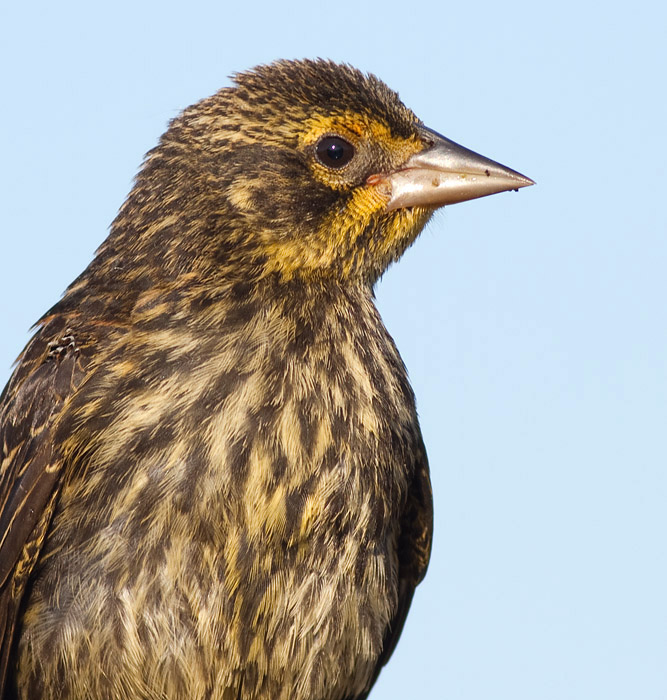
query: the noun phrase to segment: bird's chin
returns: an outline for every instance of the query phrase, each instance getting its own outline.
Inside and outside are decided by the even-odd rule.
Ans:
[[[436,207],[416,205],[397,209],[387,209],[387,221],[385,227],[385,239],[390,249],[390,259],[396,261],[403,253],[418,237],[436,210]]]

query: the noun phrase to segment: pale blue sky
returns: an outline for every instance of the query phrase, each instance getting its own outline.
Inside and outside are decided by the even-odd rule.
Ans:
[[[431,569],[416,597],[402,640],[373,693],[372,699],[499,700],[667,699],[667,425],[667,293],[666,136],[667,13],[663,3],[512,2],[332,3],[117,2],[104,4],[60,1],[4,4],[0,10],[3,154],[0,181],[2,241],[0,257],[0,384],[4,382],[32,324],[86,265],[126,194],[143,155],[181,108],[227,84],[229,73],[278,58],[323,56],[348,62],[381,76],[430,127],[537,180],[537,187],[446,208],[377,288],[380,308],[410,371],[435,482],[436,533]]]

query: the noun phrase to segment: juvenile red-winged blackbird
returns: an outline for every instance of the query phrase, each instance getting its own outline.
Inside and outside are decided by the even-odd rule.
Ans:
[[[283,61],[235,76],[235,85],[183,111],[147,156],[136,183],[92,263],[41,320],[1,398],[0,529],[0,649],[6,697],[37,698],[288,700],[364,699],[397,642],[415,588],[425,573],[431,545],[432,511],[428,467],[406,371],[373,303],[373,286],[382,271],[410,245],[438,206],[533,184],[529,179],[452,143],[427,128],[376,78],[327,61]]]

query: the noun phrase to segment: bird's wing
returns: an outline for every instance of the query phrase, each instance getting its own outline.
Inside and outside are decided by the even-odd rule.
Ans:
[[[45,318],[42,327],[23,352],[13,376],[0,397],[0,697],[2,697],[20,602],[28,579],[40,551],[52,514],[64,460],[53,439],[54,425],[66,402],[84,380],[86,362],[73,336],[60,320]]]
[[[369,692],[376,680],[382,668],[389,660],[398,642],[410,607],[415,589],[425,576],[431,552],[433,521],[433,512],[432,493],[428,463],[424,446],[421,438],[415,471],[401,523],[398,551],[399,563],[399,597],[397,610],[385,636],[382,653],[378,660]],[[367,693],[355,700],[365,700]]]

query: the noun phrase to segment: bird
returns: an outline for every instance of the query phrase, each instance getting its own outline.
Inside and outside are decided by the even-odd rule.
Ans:
[[[179,113],[144,160],[128,196],[91,263],[39,321],[0,399],[0,697],[7,699],[363,700],[397,644],[416,587],[425,576],[431,549],[433,522],[429,466],[406,368],[375,307],[374,288],[382,273],[410,247],[438,207],[534,184],[529,178],[463,147],[425,126],[379,78],[345,64],[310,59],[276,61],[233,76],[231,85]]]

